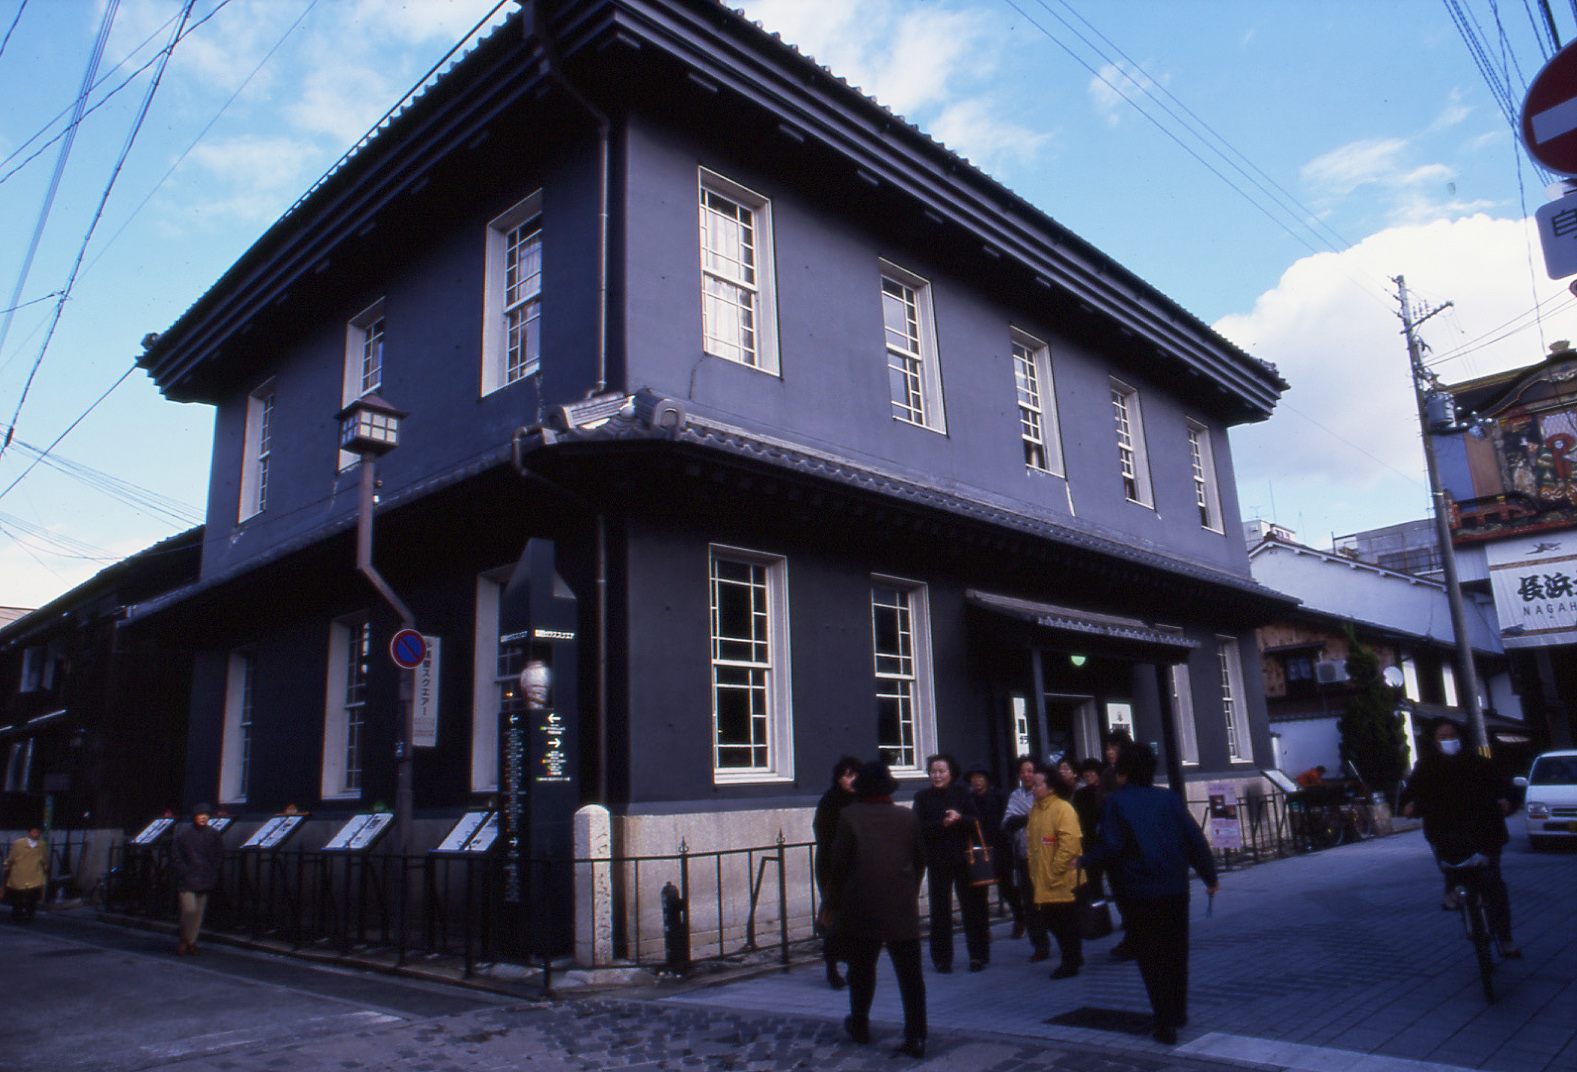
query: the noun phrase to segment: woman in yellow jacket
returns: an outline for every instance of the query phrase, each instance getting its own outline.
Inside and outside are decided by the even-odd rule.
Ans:
[[[32,921],[45,886],[48,848],[39,827],[31,826],[24,837],[17,839],[11,846],[4,863],[4,885],[6,896],[12,906],[12,920],[20,922]]]
[[[1074,808],[1055,792],[1055,775],[1038,766],[1031,788],[1035,801],[1027,820],[1028,868],[1033,886],[1035,907],[1056,939],[1061,957],[1060,965],[1050,973],[1053,980],[1076,976],[1083,962],[1076,904],[1077,874],[1070,864],[1083,852],[1079,820]]]

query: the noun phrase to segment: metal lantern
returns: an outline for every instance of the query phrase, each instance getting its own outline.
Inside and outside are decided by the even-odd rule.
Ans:
[[[340,445],[343,450],[360,455],[382,455],[398,446],[401,421],[407,415],[374,394],[358,398],[339,412],[338,417],[341,423]]]

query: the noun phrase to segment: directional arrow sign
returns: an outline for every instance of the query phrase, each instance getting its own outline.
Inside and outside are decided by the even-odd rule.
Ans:
[[[1526,149],[1533,158],[1554,171],[1569,175],[1577,174],[1577,40],[1560,50],[1539,73],[1529,87],[1521,118],[1521,132]]]

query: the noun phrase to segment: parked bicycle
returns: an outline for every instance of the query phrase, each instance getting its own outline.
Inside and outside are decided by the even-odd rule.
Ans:
[[[1462,919],[1465,935],[1473,945],[1483,991],[1487,1002],[1493,1003],[1495,999],[1493,976],[1497,960],[1502,954],[1500,943],[1490,923],[1484,892],[1490,861],[1483,853],[1476,853],[1463,860],[1452,862],[1440,858],[1439,865],[1451,886]]]

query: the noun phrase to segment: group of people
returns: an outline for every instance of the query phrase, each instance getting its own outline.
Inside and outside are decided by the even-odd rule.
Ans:
[[[1212,896],[1219,887],[1208,843],[1178,794],[1152,786],[1156,760],[1150,750],[1116,734],[1107,743],[1107,762],[1063,760],[1053,768],[1024,755],[1015,762],[1016,787],[1007,796],[997,792],[985,770],[971,770],[963,780],[953,757],[941,753],[927,758],[928,786],[916,792],[911,809],[894,804],[897,784],[885,762],[843,757],[834,768],[832,785],[819,803],[813,825],[818,848],[816,878],[823,897],[826,975],[830,986],[850,989],[850,1014],[844,1026],[855,1042],[868,1043],[877,956],[885,945],[897,974],[905,1021],[902,1055],[923,1056],[926,1036],[925,988],[921,968],[918,894],[922,877],[928,884],[930,914],[929,951],[933,969],[944,974],[954,970],[953,901],[959,902],[970,972],[984,971],[990,962],[988,888],[1000,884],[1013,911],[1015,938],[1029,937],[1031,963],[1049,960],[1053,939],[1060,955],[1051,979],[1075,977],[1084,963],[1080,907],[1103,895],[1103,881],[1109,881],[1127,931],[1114,955],[1136,961],[1151,999],[1157,1040],[1172,1045],[1186,1020],[1189,867],[1197,871]],[[983,881],[971,863],[982,847],[991,847],[998,870]]]

